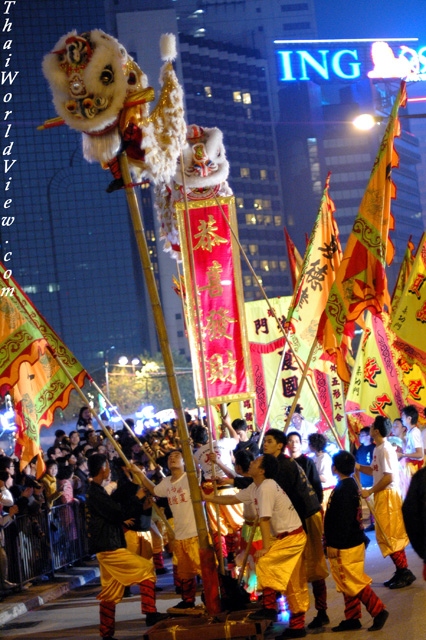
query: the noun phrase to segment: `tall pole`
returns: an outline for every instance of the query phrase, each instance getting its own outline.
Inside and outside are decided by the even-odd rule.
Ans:
[[[220,609],[220,604],[217,572],[214,568],[214,555],[209,543],[208,530],[190,442],[190,439],[176,376],[173,359],[161,305],[140,212],[131,177],[126,152],[120,154],[120,165],[125,187],[126,196],[132,221],[137,245],[150,301],[158,338],[165,368],[174,410],[177,415],[179,432],[197,528],[200,549],[202,574],[206,599],[206,606],[210,613],[218,613]]]

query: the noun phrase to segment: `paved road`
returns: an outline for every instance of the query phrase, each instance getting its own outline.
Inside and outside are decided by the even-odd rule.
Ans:
[[[372,635],[367,633],[367,628],[371,623],[371,618],[363,607],[362,630],[336,634],[331,632],[331,626],[337,624],[343,617],[343,597],[338,594],[331,578],[327,579],[330,623],[327,630],[320,632],[310,632],[307,637],[317,635],[326,640],[353,640],[357,638],[368,638],[376,640],[426,640],[426,584],[422,579],[422,563],[410,548],[407,553],[410,567],[417,576],[417,580],[409,587],[392,591],[383,587],[381,583],[393,573],[393,566],[390,559],[383,559],[375,541],[374,534],[369,534],[372,540],[367,552],[367,572],[373,579],[372,586],[385,603],[390,613],[389,619],[383,630]],[[10,640],[91,640],[99,638],[98,627],[98,604],[95,597],[99,590],[99,581],[73,590],[54,602],[21,617],[0,629],[0,637]],[[140,637],[146,630],[140,611],[140,598],[136,595],[129,599],[125,599],[117,608],[117,624],[115,636],[120,640],[133,640]],[[158,595],[158,609],[163,612],[177,600],[171,585],[171,578],[169,574],[159,578],[158,585],[165,589]],[[287,624],[282,620],[268,632],[268,637],[272,638],[280,634]],[[315,613],[311,610],[307,615],[307,621],[311,620]]]

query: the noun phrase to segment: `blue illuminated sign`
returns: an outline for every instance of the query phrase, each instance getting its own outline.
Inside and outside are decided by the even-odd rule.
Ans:
[[[361,77],[366,77],[379,79],[392,78],[403,78],[411,81],[426,80],[426,47],[422,47],[416,50],[405,45],[400,45],[396,54],[387,41],[368,41],[372,42],[369,55],[365,50],[360,55],[357,48],[337,49],[333,48],[309,49],[298,49],[294,48],[277,50],[279,77],[281,82],[316,80],[321,82],[335,79],[350,80],[355,80]],[[292,45],[303,44],[296,41],[291,41]],[[321,41],[326,44],[334,41]],[[364,70],[360,67],[369,65]]]
[[[321,49],[311,53],[305,50],[300,50],[294,51],[290,50],[286,51],[281,50],[277,51],[280,67],[280,81],[309,80],[317,74],[325,80],[330,80],[330,69],[339,77],[343,79],[355,79],[361,77],[360,68],[361,64],[358,60],[358,51],[344,49],[330,53],[330,51]],[[293,65],[296,60],[300,74],[297,78],[294,74]]]

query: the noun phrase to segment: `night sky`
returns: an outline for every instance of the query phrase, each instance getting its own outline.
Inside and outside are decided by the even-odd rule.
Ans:
[[[315,0],[316,12],[319,38],[363,38],[418,37],[421,44],[426,45],[426,0],[360,0],[348,2],[344,0]]]

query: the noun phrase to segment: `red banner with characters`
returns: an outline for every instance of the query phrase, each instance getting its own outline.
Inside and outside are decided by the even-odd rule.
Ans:
[[[197,298],[200,312],[202,329],[202,347],[205,361],[208,387],[207,392],[209,404],[216,404],[255,397],[248,345],[238,244],[231,233],[227,220],[235,232],[237,228],[234,197],[221,197],[202,201],[189,201],[189,230],[187,226],[184,203],[177,203],[176,208],[186,292],[187,320],[188,335],[194,372],[194,385],[197,405],[202,406],[206,404],[202,374],[200,348],[197,326],[196,303]],[[194,259],[194,274],[191,268],[191,251]]]

